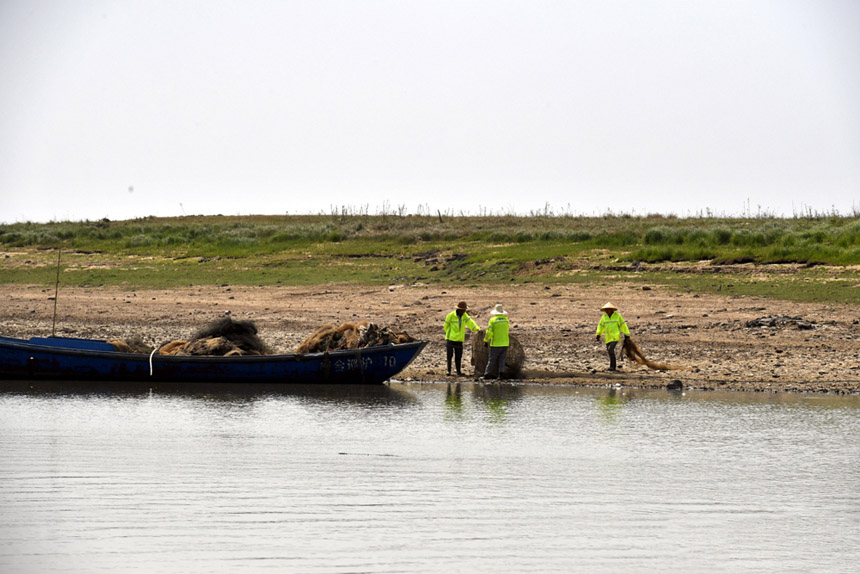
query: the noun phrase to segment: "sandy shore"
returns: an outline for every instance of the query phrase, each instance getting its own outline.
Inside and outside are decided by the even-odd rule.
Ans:
[[[107,338],[140,337],[151,345],[188,337],[198,328],[228,312],[235,318],[254,320],[264,341],[278,351],[289,352],[322,324],[364,320],[397,328],[431,343],[401,377],[416,381],[446,380],[443,320],[460,299],[468,302],[479,325],[485,326],[494,303],[502,302],[509,311],[513,330],[527,351],[526,381],[536,383],[660,387],[679,380],[687,388],[860,393],[860,307],[823,304],[802,304],[734,296],[704,296],[675,293],[657,286],[619,285],[590,288],[538,286],[527,284],[487,288],[422,286],[354,287],[327,285],[311,287],[194,287],[165,291],[132,290],[117,288],[61,288],[57,314],[56,335]],[[0,335],[25,338],[52,334],[53,288],[5,285],[0,286]],[[618,305],[642,351],[653,361],[689,367],[689,370],[655,371],[623,361],[621,373],[609,373],[604,347],[593,339],[601,305],[608,300]],[[765,317],[791,317],[803,319],[773,326],[748,326],[749,322]],[[468,374],[470,350],[467,344],[464,362]]]

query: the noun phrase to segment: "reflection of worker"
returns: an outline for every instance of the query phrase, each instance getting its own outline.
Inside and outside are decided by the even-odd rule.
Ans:
[[[504,311],[502,304],[497,304],[494,309],[490,312],[491,317],[488,326],[484,339],[485,343],[489,343],[489,356],[487,365],[484,374],[480,379],[483,380],[490,378],[491,373],[496,373],[496,378],[501,379],[505,364],[506,357],[509,345],[509,322],[506,311]]]
[[[615,423],[621,413],[622,406],[628,401],[625,393],[618,394],[615,388],[609,390],[608,396],[598,399],[598,404],[599,412],[606,422]]]
[[[630,333],[626,323],[616,307],[611,303],[607,303],[600,309],[604,312],[599,322],[596,333],[596,339],[599,339],[600,335],[604,333],[604,338],[610,359],[610,371],[616,371],[616,360],[615,349],[622,333],[629,338]]]
[[[457,415],[459,417],[463,415],[463,407],[461,391],[461,387],[459,382],[455,382],[452,389],[452,384],[448,383],[446,392],[445,405],[449,411],[445,414]]]
[[[466,312],[467,308],[466,302],[460,301],[455,310],[448,314],[445,320],[446,351],[447,357],[447,375],[452,376],[452,356],[455,358],[456,375],[463,376],[461,367],[463,351],[463,346],[465,338],[465,329],[468,328],[473,331],[478,331],[479,327],[469,316]]]

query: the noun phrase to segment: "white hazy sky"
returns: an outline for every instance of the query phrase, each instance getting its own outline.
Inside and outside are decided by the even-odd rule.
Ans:
[[[130,218],[149,215],[326,213],[341,206],[382,210],[527,213],[549,205],[554,211],[589,215],[607,212],[695,214],[708,208],[719,215],[766,211],[787,216],[809,209],[847,214],[860,209],[860,3],[856,0],[569,0],[565,1],[251,0],[0,0],[0,218],[1,222]]]

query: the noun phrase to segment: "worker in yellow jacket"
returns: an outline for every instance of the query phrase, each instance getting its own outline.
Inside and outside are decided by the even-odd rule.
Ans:
[[[601,334],[604,334],[604,338],[610,359],[610,371],[616,371],[616,359],[615,350],[622,333],[628,338],[630,335],[629,328],[621,315],[618,311],[616,306],[608,302],[601,309],[603,313],[599,322],[596,333],[595,338],[599,340]]]
[[[457,376],[463,376],[461,367],[466,328],[474,331],[478,331],[479,327],[470,317],[467,313],[467,303],[462,301],[457,304],[456,309],[447,315],[445,321],[446,350],[447,360],[447,375],[452,377],[452,355],[455,360],[456,372]]]
[[[490,313],[491,317],[488,326],[484,339],[485,343],[489,344],[489,359],[484,374],[480,379],[481,381],[491,378],[491,374],[495,373],[497,379],[501,379],[504,370],[506,357],[509,346],[509,322],[507,313],[503,308],[503,304],[497,304],[494,309]]]

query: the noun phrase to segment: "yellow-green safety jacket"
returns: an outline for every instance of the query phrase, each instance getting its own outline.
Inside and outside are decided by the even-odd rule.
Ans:
[[[453,311],[447,315],[445,322],[445,332],[446,340],[457,342],[463,342],[465,339],[465,330],[468,328],[473,331],[479,331],[479,326],[464,312],[462,317],[458,317],[457,312]]]
[[[626,323],[619,312],[616,311],[610,316],[603,312],[597,328],[596,335],[599,336],[605,332],[605,342],[608,343],[620,340],[620,334],[623,333],[627,336],[631,336]]]
[[[509,346],[509,321],[506,315],[499,314],[490,318],[484,341],[489,343],[491,347],[505,347]]]

